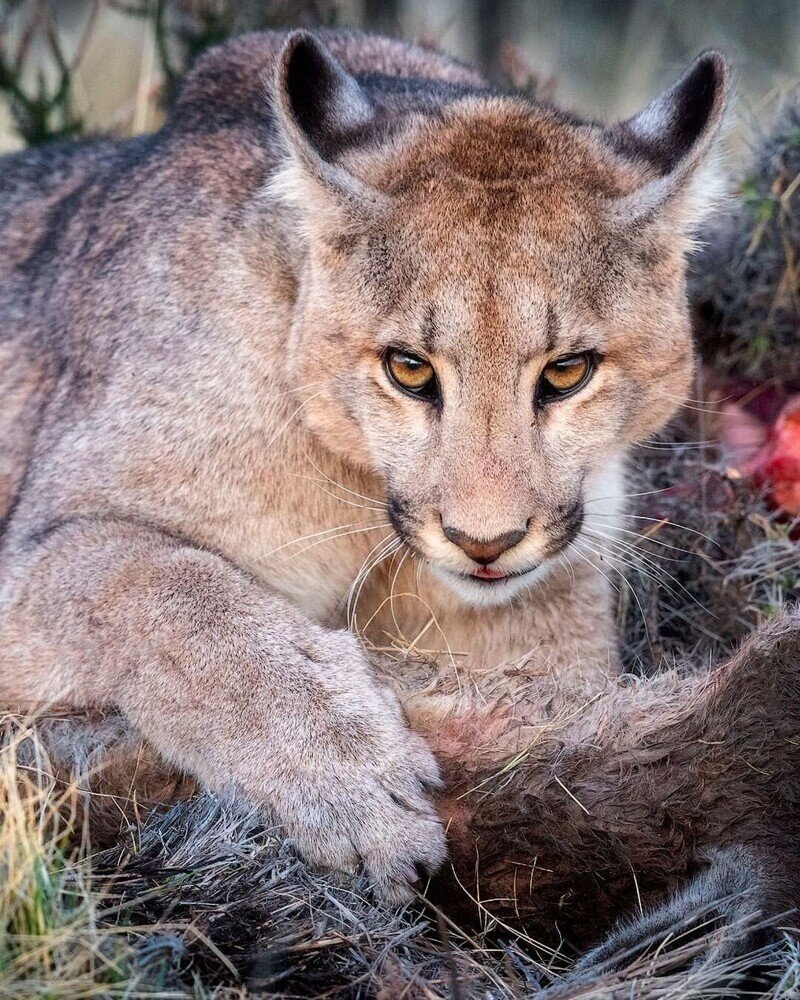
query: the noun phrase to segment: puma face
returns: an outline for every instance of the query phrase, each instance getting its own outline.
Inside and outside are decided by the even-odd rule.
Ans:
[[[627,446],[649,436],[667,421],[686,392],[693,364],[683,265],[693,227],[709,198],[708,154],[723,111],[726,67],[718,54],[702,55],[671,89],[634,118],[609,128],[576,120],[527,98],[402,81],[375,91],[346,72],[314,37],[298,32],[287,43],[277,72],[276,101],[289,156],[271,191],[291,205],[307,254],[287,362],[294,385],[313,387],[302,417],[326,446],[373,472],[383,484],[392,524],[411,550],[467,603],[502,603],[543,578],[554,562],[590,549],[589,521],[601,526],[619,489],[616,471]]]

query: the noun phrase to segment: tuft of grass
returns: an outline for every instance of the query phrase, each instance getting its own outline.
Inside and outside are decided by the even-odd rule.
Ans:
[[[87,136],[87,124],[78,110],[80,103],[79,72],[83,58],[105,11],[112,8],[119,14],[143,20],[153,39],[158,66],[157,98],[160,104],[169,108],[177,96],[184,75],[207,49],[244,32],[274,28],[333,26],[339,19],[337,0],[264,0],[254,3],[243,3],[239,0],[89,0],[84,5],[86,13],[79,37],[73,46],[68,45],[58,17],[65,5],[58,0],[37,0],[32,4],[21,0],[0,0],[0,98],[5,100],[17,133],[27,146]]]
[[[796,935],[786,933],[784,940],[780,954],[780,962],[778,966],[778,972],[779,976],[772,993],[773,1000],[789,1000],[800,996],[800,943]]]
[[[77,787],[59,788],[50,774],[47,759],[33,727],[12,727],[6,719],[6,737],[0,750],[0,987],[1,998],[53,997],[65,1000],[101,996],[113,997],[129,995],[137,980],[134,949],[121,929],[100,919],[103,897],[93,889],[88,840],[77,832]],[[35,762],[29,766],[20,762],[20,751],[24,745],[24,757]]]

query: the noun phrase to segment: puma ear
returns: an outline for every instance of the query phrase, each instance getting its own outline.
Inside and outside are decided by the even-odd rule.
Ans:
[[[616,207],[620,215],[632,220],[646,217],[659,208],[674,204],[680,224],[688,227],[699,221],[722,191],[723,182],[713,155],[714,141],[718,134],[726,105],[729,75],[727,62],[719,52],[710,51],[700,55],[675,84],[638,114],[612,128],[613,141],[624,153],[644,162],[656,176],[648,180],[637,190],[621,199]]]
[[[365,186],[337,162],[337,154],[364,134],[375,119],[375,110],[355,78],[347,72],[321,41],[309,32],[299,30],[291,33],[281,51],[276,69],[275,92],[284,137],[295,161],[308,174],[347,197],[375,197]]]

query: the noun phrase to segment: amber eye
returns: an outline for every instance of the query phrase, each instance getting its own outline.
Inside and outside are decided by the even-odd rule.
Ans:
[[[417,355],[401,349],[389,349],[384,356],[384,362],[386,370],[391,380],[402,390],[413,395],[429,400],[438,400],[438,384],[433,367],[429,361]]]
[[[593,374],[596,362],[592,353],[586,352],[579,354],[567,355],[552,362],[543,370],[539,383],[537,393],[538,402],[544,403],[564,397],[575,392],[583,386]]]

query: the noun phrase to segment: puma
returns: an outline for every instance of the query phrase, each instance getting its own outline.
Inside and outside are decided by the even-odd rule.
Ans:
[[[622,527],[626,450],[660,429],[684,397],[694,363],[683,274],[693,232],[715,191],[713,146],[725,105],[727,69],[719,54],[702,54],[674,86],[633,118],[609,127],[575,118],[528,96],[494,90],[473,71],[428,50],[355,33],[295,33],[245,36],[204,56],[189,76],[171,117],[158,133],[118,142],[102,139],[15,154],[0,161],[0,699],[4,706],[118,710],[165,758],[216,791],[232,793],[282,822],[307,859],[349,870],[362,863],[384,896],[402,900],[422,870],[436,870],[445,856],[444,831],[429,796],[440,780],[429,745],[408,726],[400,701],[363,648],[421,656],[467,689],[488,682],[503,663],[503,695],[546,673],[589,693],[619,671],[605,545]]]

